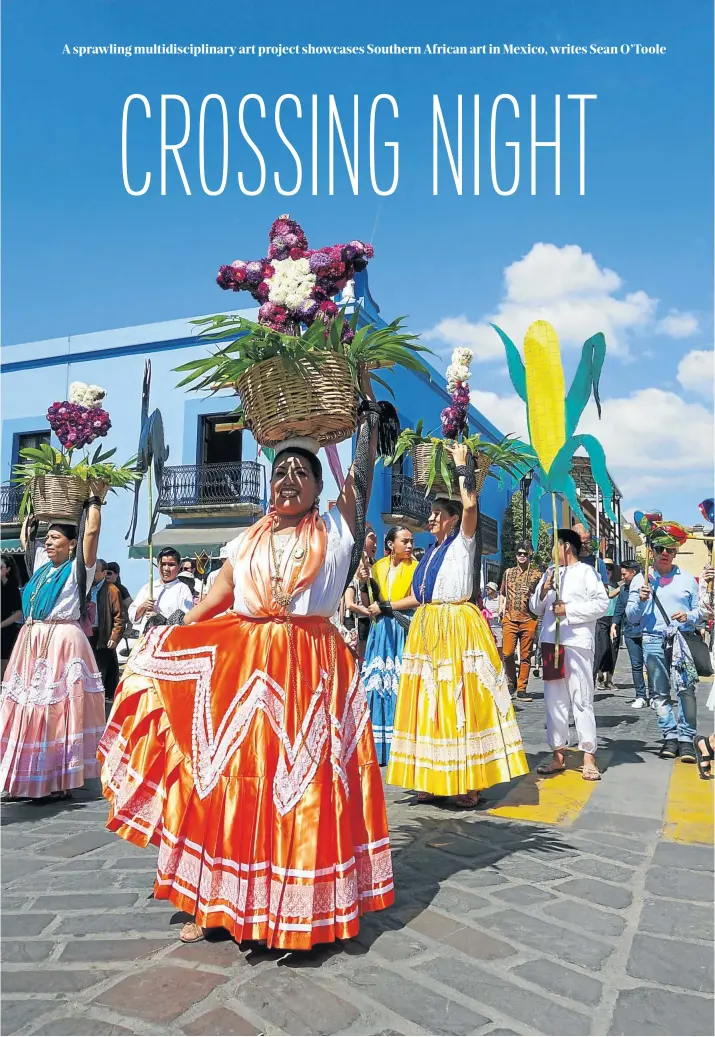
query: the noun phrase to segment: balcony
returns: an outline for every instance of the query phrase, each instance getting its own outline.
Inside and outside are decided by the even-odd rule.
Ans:
[[[20,503],[24,492],[24,487],[20,485],[9,483],[5,483],[0,486],[0,523],[3,527],[3,533],[7,535],[7,527],[12,526],[19,527],[20,523],[19,514]]]
[[[243,518],[252,519],[263,513],[262,492],[263,468],[258,462],[246,461],[240,463],[173,466],[165,468],[159,500],[159,511],[172,517]]]
[[[383,521],[388,525],[403,524],[415,532],[424,531],[432,507],[433,497],[425,497],[424,492],[415,487],[412,478],[397,472],[393,472],[391,486],[391,498],[390,511],[382,515]]]

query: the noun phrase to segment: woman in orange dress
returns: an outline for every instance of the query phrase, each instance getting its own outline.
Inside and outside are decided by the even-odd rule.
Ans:
[[[355,472],[352,468],[336,507],[320,518],[317,508],[322,485],[320,464],[312,449],[301,443],[277,448],[271,479],[272,511],[228,545],[228,557],[208,596],[186,616],[186,626],[153,628],[130,660],[100,748],[104,791],[111,804],[108,827],[133,844],[160,846],[155,894],[194,916],[181,932],[184,943],[201,940],[207,927],[224,927],[238,940],[258,940],[279,948],[305,950],[317,943],[356,936],[361,913],[390,906],[394,895],[384,796],[364,691],[351,653],[330,622],[345,587],[358,530]],[[376,436],[359,433],[368,446],[366,472],[373,472]]]

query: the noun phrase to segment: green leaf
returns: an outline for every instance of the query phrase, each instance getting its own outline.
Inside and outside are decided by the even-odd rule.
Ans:
[[[605,336],[599,332],[590,338],[584,343],[578,367],[566,399],[566,436],[573,435],[593,390],[594,397],[600,418],[601,412],[601,405],[599,391],[599,383],[606,352]]]
[[[524,363],[518,350],[507,334],[495,324],[493,322],[491,325],[499,335],[505,347],[506,353],[507,365],[514,389],[523,402],[527,403],[526,379],[526,375]]]

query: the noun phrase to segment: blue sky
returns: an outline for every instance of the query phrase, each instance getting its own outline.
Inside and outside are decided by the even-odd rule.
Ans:
[[[28,0],[3,6],[3,342],[7,344],[217,311],[230,303],[213,282],[219,263],[264,255],[270,222],[285,210],[301,221],[313,246],[372,235],[377,254],[370,267],[371,289],[387,318],[403,314],[443,358],[455,344],[473,346],[475,400],[504,431],[521,431],[524,418],[484,321],[494,317],[519,341],[532,318],[549,315],[562,336],[568,382],[580,340],[601,328],[611,347],[604,375],[605,419],[597,429],[629,507],[656,507],[685,522],[698,521],[697,501],[712,494],[712,280],[712,7],[701,0],[689,6],[688,18],[666,0],[551,5],[546,12],[526,0],[496,4],[373,2],[335,8],[335,18],[310,18],[284,0],[248,9],[177,0],[171,4]],[[662,56],[294,57],[63,57],[63,45],[174,43],[339,44],[515,43],[520,45],[663,44],[668,52]],[[436,92],[449,112],[462,92],[468,127],[473,93],[481,97],[482,194],[455,195],[442,162],[440,196],[431,193],[431,98]],[[320,194],[310,195],[308,112],[311,93],[321,97],[320,133],[325,137],[327,98],[332,91],[349,126],[353,93],[362,100],[360,194],[355,198],[339,162],[334,197],[328,196],[326,147],[321,147]],[[369,187],[367,118],[371,98],[379,93],[394,94],[401,109],[396,131],[384,135],[401,143],[400,183],[392,197],[378,198]],[[229,182],[223,195],[209,198],[199,188],[197,131],[200,102],[210,92],[225,97],[230,121]],[[159,194],[159,113],[161,93],[184,95],[191,107],[192,135],[183,153],[193,193],[188,198],[170,164],[167,196]],[[499,140],[521,141],[521,188],[511,197],[496,196],[489,184],[489,111],[499,93],[517,96],[523,117],[516,124],[505,118]],[[540,138],[550,138],[554,93],[562,94],[562,195],[553,197],[553,158],[538,155],[538,194],[529,195],[529,97],[537,94]],[[262,129],[250,119],[270,173],[265,191],[254,198],[241,194],[235,180],[239,168],[255,183],[257,163],[237,130],[237,108],[244,93],[262,94],[270,114]],[[303,126],[286,114],[286,126],[304,162],[303,189],[293,198],[281,198],[271,185],[273,168],[290,184],[295,168],[271,124],[272,105],[282,93],[296,93],[304,103]],[[149,168],[154,183],[146,195],[132,198],[123,187],[121,167],[121,112],[130,93],[144,93],[154,114],[147,124],[133,112],[130,160],[133,178]],[[587,113],[587,194],[578,196],[576,120],[565,99],[568,93],[595,93]],[[465,183],[471,185],[471,132],[465,134]],[[214,152],[207,165],[210,184],[221,174]],[[500,149],[501,176],[508,181],[506,149]]]

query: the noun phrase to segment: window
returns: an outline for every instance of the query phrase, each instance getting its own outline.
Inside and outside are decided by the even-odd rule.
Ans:
[[[201,418],[200,464],[239,464],[242,459],[242,437],[243,423],[237,420],[235,413],[206,415]]]
[[[24,433],[19,434],[17,438],[17,448],[19,456],[21,450],[28,448],[38,448],[44,444],[50,445],[50,429],[40,431]]]
[[[498,524],[496,520],[484,514],[480,514],[479,520],[482,530],[482,551],[483,555],[489,555],[498,553]]]
[[[44,431],[20,434],[18,438],[18,449],[33,448],[37,448],[44,444],[50,444],[50,430],[44,430]]]

